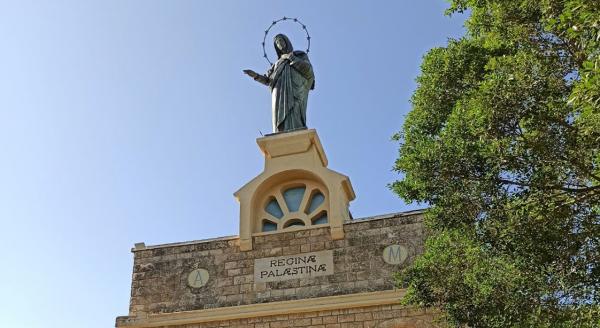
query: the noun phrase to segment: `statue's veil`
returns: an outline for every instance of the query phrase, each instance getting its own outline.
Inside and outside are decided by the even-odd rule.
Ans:
[[[273,38],[273,42],[275,50],[277,54],[277,57],[280,58],[282,54],[289,53],[293,51],[293,47],[291,42],[287,36],[283,34],[278,34]],[[286,43],[286,47],[283,52],[279,50],[275,42],[275,40],[278,38],[283,38]]]

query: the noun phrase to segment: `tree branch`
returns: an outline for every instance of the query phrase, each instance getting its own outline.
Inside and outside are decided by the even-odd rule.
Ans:
[[[600,190],[600,185],[586,187],[572,188],[563,186],[551,185],[541,186],[541,189],[548,190],[559,190],[567,192],[572,192],[583,193],[592,191],[596,190]],[[514,185],[518,186],[531,188],[532,187],[538,187],[540,186],[535,186],[531,184],[520,182],[504,179],[499,178],[497,181],[504,184]]]

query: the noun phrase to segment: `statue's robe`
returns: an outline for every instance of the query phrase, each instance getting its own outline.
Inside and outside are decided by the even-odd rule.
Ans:
[[[271,68],[267,74],[270,81],[270,86],[272,95],[273,129],[274,132],[283,132],[302,128],[306,128],[306,113],[308,96],[309,90],[314,89],[314,75],[311,64],[306,53],[302,51],[294,51],[289,40],[286,36],[287,49],[283,51],[277,51],[279,59]],[[294,53],[289,59],[284,59],[280,57],[284,53]]]

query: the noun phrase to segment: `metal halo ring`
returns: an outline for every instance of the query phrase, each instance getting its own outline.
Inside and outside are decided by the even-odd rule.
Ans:
[[[292,18],[286,17],[284,16],[283,18],[273,21],[269,27],[264,31],[263,41],[262,42],[263,56],[271,66],[272,65],[274,64],[270,61],[266,52],[265,46],[266,42],[266,38],[271,28],[281,21],[292,21],[297,23],[301,26],[304,31],[306,35],[307,43],[308,43],[307,48],[305,52],[309,53],[310,50],[311,38],[307,28],[305,24],[304,24],[297,18]]]

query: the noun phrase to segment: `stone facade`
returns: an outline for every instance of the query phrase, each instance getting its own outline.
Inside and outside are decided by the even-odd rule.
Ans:
[[[275,328],[280,327],[317,327],[328,328],[359,327],[396,328],[433,327],[432,314],[398,305],[405,290],[395,288],[394,274],[411,263],[424,249],[423,211],[414,211],[353,220],[349,211],[349,203],[356,197],[349,177],[328,168],[328,161],[315,129],[307,129],[266,136],[256,140],[265,159],[264,170],[234,194],[240,205],[240,227],[239,236],[153,246],[137,244],[133,250],[134,258],[129,315],[117,318],[116,327],[139,328],[157,327],[172,328],[231,327]]]
[[[413,327],[418,328],[431,327],[430,323],[434,315],[423,310],[408,309],[399,305],[385,305],[383,306],[361,307],[357,308],[325,311],[319,311],[295,314],[286,314],[254,318],[249,318],[185,325],[183,325],[179,328],[215,328],[219,327],[272,328],[295,327],[334,328],[395,328],[399,327],[404,328]]]
[[[137,247],[133,250],[134,260],[129,316],[117,318],[117,326],[130,326],[141,327],[147,318],[176,313],[199,313],[222,308],[239,308],[268,303],[274,306],[296,300],[325,299],[332,296],[353,295],[370,295],[395,289],[393,274],[412,262],[415,256],[422,253],[424,236],[421,210],[378,217],[346,221],[343,226],[345,238],[340,240],[332,240],[328,227],[295,230],[283,232],[255,234],[253,238],[253,250],[241,252],[237,237],[227,237],[210,240],[143,247]],[[219,326],[262,327],[373,327],[397,316],[403,316],[413,324],[405,327],[419,327],[418,322],[424,313],[394,305],[377,305],[373,307],[361,307],[355,302],[350,308],[268,316],[243,318],[185,325],[180,327],[215,327]],[[254,261],[258,259],[290,255],[297,255],[328,250],[333,252],[333,269],[328,275],[258,283],[254,281]],[[385,263],[382,255],[385,248],[391,245],[403,245],[408,252],[407,260],[399,265]],[[205,285],[199,288],[191,288],[188,283],[188,274],[198,268],[206,269],[210,276]]]

